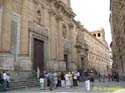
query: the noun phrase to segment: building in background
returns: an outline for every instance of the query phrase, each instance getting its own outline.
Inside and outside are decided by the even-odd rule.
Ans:
[[[113,58],[112,51],[109,52],[110,58],[110,68],[112,72],[112,70]]]
[[[112,41],[111,45],[113,56],[113,70],[119,73],[121,75],[119,76],[125,77],[125,10],[124,12],[125,8],[125,1],[123,0],[110,0],[110,8],[111,12],[110,19],[111,28],[112,36]]]
[[[106,41],[105,40],[105,36],[104,29],[96,30],[98,31],[89,32],[89,31],[85,29],[84,32],[84,36],[86,43],[88,47],[88,57],[87,55],[88,59],[88,68],[90,68],[94,69],[99,73],[104,74],[110,71],[110,61],[109,48]]]

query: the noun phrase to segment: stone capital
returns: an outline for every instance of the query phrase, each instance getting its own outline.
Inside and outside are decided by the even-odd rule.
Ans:
[[[74,27],[73,23],[71,21],[68,25],[70,29],[73,29]]]
[[[56,12],[53,6],[50,10],[49,8],[49,13],[50,15],[54,15],[55,17],[56,14]]]
[[[61,20],[63,20],[63,16],[60,14],[57,15],[57,20],[63,21]]]

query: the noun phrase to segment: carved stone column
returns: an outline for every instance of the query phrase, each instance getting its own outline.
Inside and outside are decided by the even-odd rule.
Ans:
[[[4,0],[4,6],[3,19],[3,25],[2,29],[3,27],[2,32],[2,41],[1,46],[2,44],[1,48],[2,46],[2,51],[6,52],[10,52],[10,47],[11,43],[10,45],[11,41],[10,43],[11,39],[11,18],[12,8],[11,4],[12,6],[12,0]]]
[[[28,39],[28,0],[23,0],[22,3],[23,1],[22,6],[22,14],[21,27],[21,36],[20,40],[21,38],[20,45],[20,54],[23,55],[28,55],[29,48],[28,47],[29,42]]]

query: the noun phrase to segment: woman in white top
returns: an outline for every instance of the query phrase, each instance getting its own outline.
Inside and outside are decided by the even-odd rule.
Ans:
[[[70,85],[69,87],[70,83],[69,74],[67,73],[66,72],[65,76],[66,88],[70,88]]]

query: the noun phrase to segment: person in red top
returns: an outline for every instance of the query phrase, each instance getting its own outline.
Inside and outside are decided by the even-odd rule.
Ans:
[[[111,75],[108,71],[107,76],[107,78],[110,83],[110,81]]]

